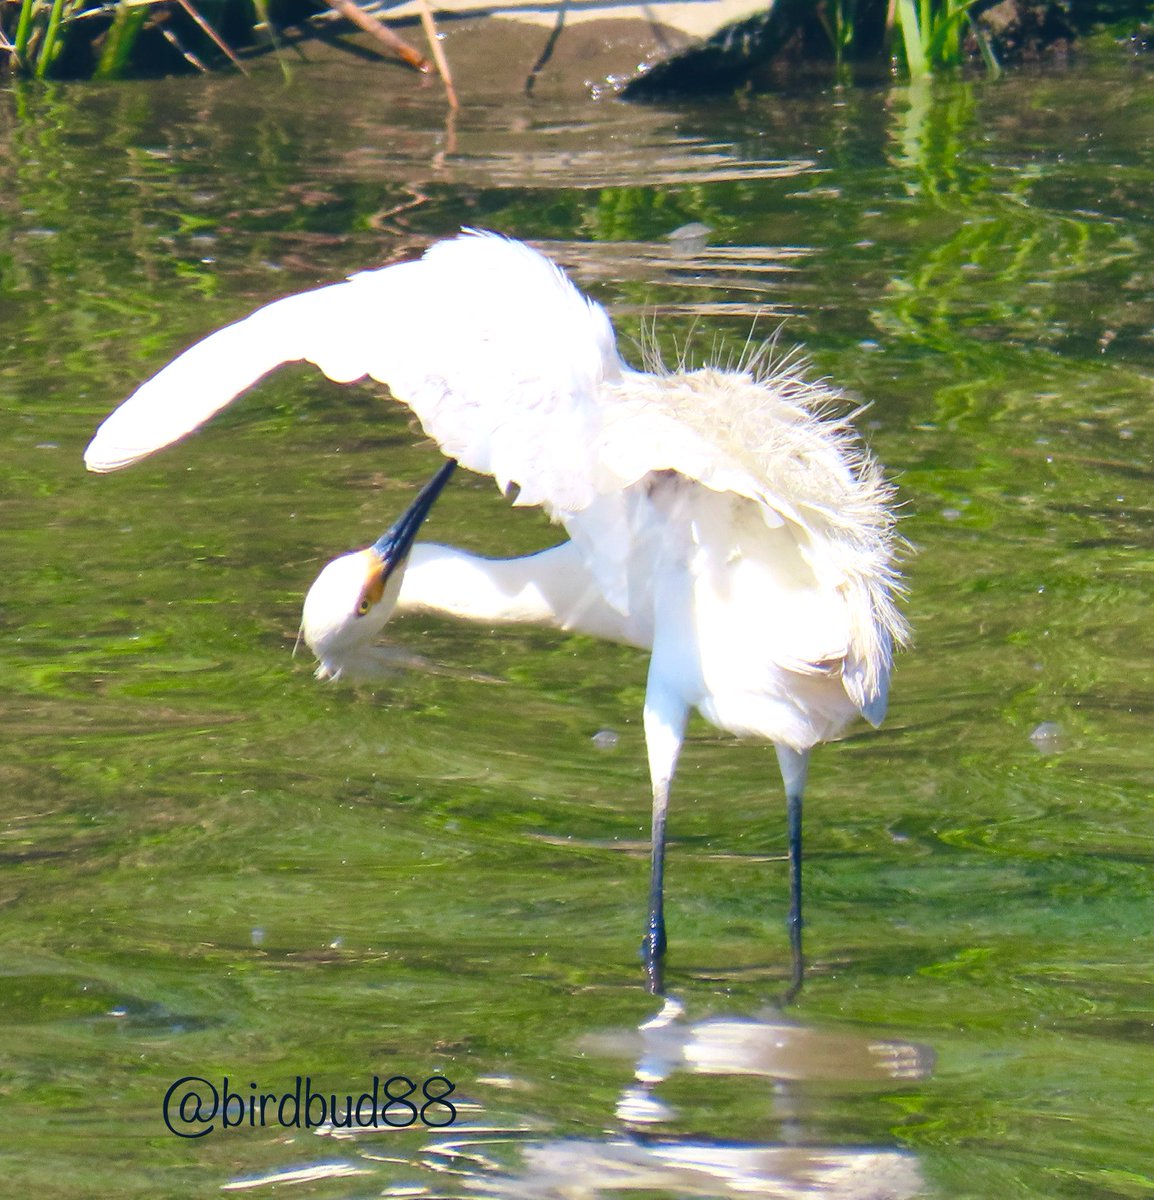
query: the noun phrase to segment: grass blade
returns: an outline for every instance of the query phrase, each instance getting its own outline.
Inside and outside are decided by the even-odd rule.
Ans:
[[[127,67],[138,36],[149,15],[148,5],[122,3],[118,6],[102,47],[100,55],[93,73],[94,78],[113,79],[121,77]]]
[[[35,76],[40,79],[44,79],[59,51],[58,41],[65,0],[53,0],[43,44],[38,48],[34,71]]]
[[[897,24],[901,34],[907,64],[911,78],[920,79],[929,76],[929,68],[922,39],[922,34],[913,0],[897,0]]]
[[[33,12],[38,0],[23,0],[13,43],[15,56],[19,62],[24,63],[31,33]]]
[[[986,34],[978,25],[967,7],[966,16],[979,48],[985,66],[991,78],[999,78],[1003,71]]]

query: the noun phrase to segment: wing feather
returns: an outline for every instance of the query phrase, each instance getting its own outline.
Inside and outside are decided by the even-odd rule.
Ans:
[[[619,359],[608,315],[581,294],[555,265],[531,248],[493,234],[470,232],[432,246],[421,259],[351,276],[349,280],[273,302],[189,348],[139,389],[102,423],[84,455],[91,471],[117,471],[184,437],[283,362],[310,361],[336,382],[377,379],[411,409],[445,454],[517,491],[516,504],[539,505],[566,526],[609,604],[628,613],[632,526],[627,490],[639,481],[667,471],[695,480],[711,492],[753,500],[765,532],[802,530],[798,545],[820,590],[843,597],[850,626],[814,638],[789,669],[824,672],[830,659],[841,659],[846,692],[871,722],[884,714],[893,647],[906,639],[906,627],[894,604],[893,527],[888,484],[845,426],[822,415],[836,393],[804,381],[788,361],[767,372],[701,370],[670,375],[631,371]]]
[[[311,357],[307,343],[319,313],[329,314],[340,305],[344,283],[274,301],[247,318],[215,332],[189,348],[138,389],[101,424],[85,452],[87,469],[102,474],[124,468],[188,435],[278,365]],[[335,354],[327,357],[323,370],[334,379],[351,380],[361,375]]]
[[[592,452],[600,424],[600,391],[621,375],[610,321],[601,306],[584,298],[552,263],[528,247],[491,234],[468,233],[433,246],[422,259],[355,275],[347,281],[276,301],[192,346],[143,385],[102,423],[84,455],[90,471],[119,470],[186,436],[280,364],[309,360],[338,383],[372,377],[412,408],[428,435],[469,469],[493,475],[503,490],[516,483],[519,504],[541,504],[554,515],[581,510],[615,484]]]

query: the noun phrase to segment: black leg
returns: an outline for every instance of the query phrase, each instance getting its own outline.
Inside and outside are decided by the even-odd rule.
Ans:
[[[802,822],[803,800],[808,764],[808,751],[797,751],[778,745],[776,749],[787,799],[788,848],[790,899],[787,925],[791,952],[790,984],[784,996],[784,1003],[793,1002],[802,987],[804,974],[802,897]]]
[[[642,944],[642,955],[648,992],[653,995],[664,995],[663,971],[666,940],[663,911],[663,878],[665,843],[665,820],[667,793],[665,789],[660,789],[663,794],[659,796],[655,791],[651,851],[651,874],[646,932]]]
[[[688,709],[675,690],[664,685],[657,667],[661,658],[659,638],[655,637],[654,656],[651,662],[644,711],[644,722],[652,792],[652,821],[651,870],[647,926],[642,944],[642,955],[648,992],[656,996],[664,995],[664,960],[666,941],[663,907],[663,882],[667,809],[671,782],[674,774],[681,745]]]
[[[791,955],[791,981],[786,998],[792,1001],[801,989],[804,973],[802,898],[802,792],[791,792],[787,797],[787,820],[788,826],[790,902],[788,918],[788,927]]]

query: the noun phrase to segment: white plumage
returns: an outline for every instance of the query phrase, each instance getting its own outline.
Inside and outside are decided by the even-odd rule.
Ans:
[[[804,379],[793,365],[751,364],[740,370],[635,371],[621,361],[608,317],[543,256],[519,243],[488,234],[469,233],[432,246],[422,259],[355,275],[349,281],[279,300],[193,346],[145,384],[102,424],[85,455],[91,471],[118,470],[187,434],[281,362],[305,359],[341,383],[371,376],[407,404],[447,456],[494,479],[520,505],[540,505],[566,529],[570,542],[527,558],[494,560],[405,538],[399,561],[382,564],[381,547],[338,558],[323,571],[306,599],[303,630],[326,675],[356,674],[372,658],[371,643],[394,609],[434,611],[489,622],[532,621],[618,640],[651,650],[644,719],[654,797],[654,852],[645,955],[650,988],[661,991],[664,930],[661,907],[665,808],[688,713],[694,708],[725,731],[766,738],[776,744],[790,806],[791,927],[794,985],[801,979],[800,811],[809,748],[838,735],[859,712],[876,726],[885,713],[893,646],[907,635],[897,608],[891,488],[846,424],[830,416],[838,393]]]

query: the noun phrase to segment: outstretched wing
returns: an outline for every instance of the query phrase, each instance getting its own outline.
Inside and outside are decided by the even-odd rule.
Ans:
[[[104,421],[84,454],[87,467],[99,473],[121,469],[187,435],[278,365],[309,360],[336,382],[351,382],[367,376],[387,385],[395,396],[412,408],[425,430],[447,454],[472,470],[493,475],[503,491],[515,482],[519,504],[541,504],[555,516],[585,508],[608,484],[593,450],[600,424],[598,394],[622,373],[609,318],[600,306],[582,296],[558,268],[531,248],[492,234],[468,232],[430,248],[422,259],[352,276],[348,281],[278,300],[195,344],[149,380]]]

